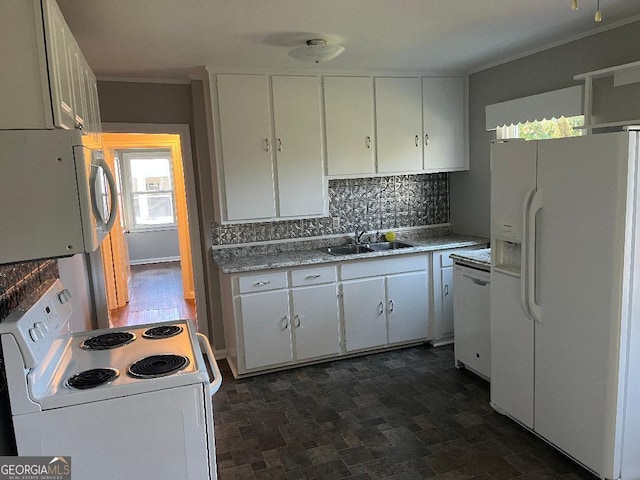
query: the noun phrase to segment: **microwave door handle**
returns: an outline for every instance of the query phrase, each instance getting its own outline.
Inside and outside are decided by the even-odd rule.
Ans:
[[[213,374],[213,381],[210,381],[209,390],[212,397],[219,389],[222,383],[222,376],[216,361],[208,339],[204,334],[196,333],[200,345],[203,350],[203,356],[205,361],[209,366]]]
[[[103,159],[101,162],[107,181],[109,185],[110,195],[110,206],[111,206],[108,219],[105,226],[106,231],[109,232],[112,228],[116,220],[117,214],[117,210],[118,200],[117,195],[116,182],[112,172],[109,167]]]
[[[105,220],[99,206],[101,201],[96,184],[100,181],[100,173],[102,169],[102,165],[97,165],[92,163],[90,177],[89,181],[91,210],[96,221],[96,226],[101,227],[105,224]]]

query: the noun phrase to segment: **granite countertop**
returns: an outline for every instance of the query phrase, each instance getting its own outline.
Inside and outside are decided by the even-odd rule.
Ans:
[[[487,239],[453,234],[424,238],[400,239],[413,247],[396,250],[337,256],[319,250],[327,245],[319,244],[315,245],[308,241],[303,243],[299,248],[291,247],[286,251],[269,251],[263,248],[255,247],[219,248],[213,247],[212,252],[213,258],[221,272],[226,274],[239,273],[272,269],[298,267],[308,265],[328,264],[390,256],[412,254],[452,248],[460,248],[477,245],[482,246],[487,245]]]
[[[455,263],[461,264],[488,271],[490,270],[491,260],[491,248],[484,248],[484,249],[464,251],[453,254],[451,256]]]

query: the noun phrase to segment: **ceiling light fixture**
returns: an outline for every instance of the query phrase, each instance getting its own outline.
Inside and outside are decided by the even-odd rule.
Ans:
[[[594,17],[594,21],[597,22],[601,22],[602,20],[602,13],[600,9],[600,0],[597,0],[596,5],[596,11]],[[572,7],[573,11],[578,10],[578,0],[572,0]]]
[[[318,63],[325,62],[333,59],[340,55],[345,49],[342,45],[328,45],[326,40],[322,39],[312,39],[306,41],[306,46],[298,47],[289,51],[289,56],[295,59],[302,61]]]

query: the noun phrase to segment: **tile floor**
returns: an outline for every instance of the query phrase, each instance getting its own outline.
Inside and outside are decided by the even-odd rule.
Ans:
[[[434,348],[423,346],[332,362],[238,380],[234,380],[226,362],[220,361],[224,379],[221,389],[214,397],[219,479],[285,479],[352,480],[383,479],[409,480],[425,478],[448,479],[596,479],[592,475],[510,420],[492,411],[488,403],[489,397],[488,383],[468,372],[453,368],[453,347]]]

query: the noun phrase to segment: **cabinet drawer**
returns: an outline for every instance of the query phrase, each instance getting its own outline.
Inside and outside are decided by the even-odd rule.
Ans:
[[[295,287],[298,286],[310,285],[335,282],[337,278],[335,266],[324,266],[322,267],[308,268],[297,270],[291,270],[291,286]]]
[[[345,264],[341,266],[341,279],[346,280],[374,276],[391,274],[414,271],[427,270],[427,265],[426,256],[422,255],[418,256],[413,255],[409,256],[399,256],[395,258],[381,259],[383,260],[362,261]]]
[[[271,272],[267,273],[237,277],[238,281],[239,293],[246,293],[285,288],[287,287],[287,277],[286,272]]]

